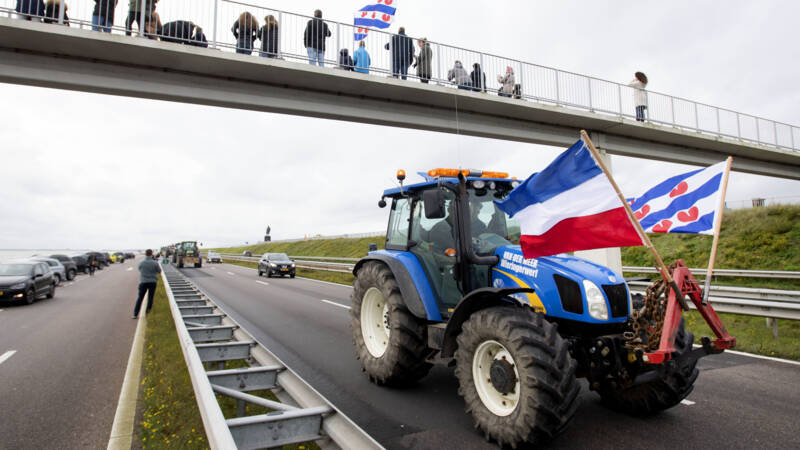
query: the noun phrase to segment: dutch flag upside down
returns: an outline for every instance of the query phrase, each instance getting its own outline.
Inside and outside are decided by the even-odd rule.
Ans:
[[[715,214],[719,206],[720,189],[726,162],[721,162],[712,166],[672,177],[657,185],[632,202],[631,208],[646,232],[713,234]]]
[[[573,251],[612,247],[644,245],[642,239],[631,220],[619,196],[583,141],[578,141],[558,157],[544,170],[531,176],[517,187],[502,201],[496,202],[500,208],[520,222],[522,236],[520,242],[524,257],[531,258]]]

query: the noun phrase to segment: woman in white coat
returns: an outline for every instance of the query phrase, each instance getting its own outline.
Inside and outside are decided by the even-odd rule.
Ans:
[[[647,93],[645,90],[648,80],[646,76],[643,72],[635,72],[635,79],[627,84],[634,89],[634,101],[636,112],[636,121],[645,122],[645,112],[647,109]]]

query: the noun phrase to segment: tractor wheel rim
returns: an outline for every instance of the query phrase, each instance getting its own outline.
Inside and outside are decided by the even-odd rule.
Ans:
[[[381,291],[375,287],[371,287],[364,295],[361,307],[361,329],[367,349],[372,356],[379,359],[384,354],[387,349],[390,335],[389,318],[389,309],[387,301]]]
[[[486,408],[495,415],[504,417],[510,415],[517,407],[520,397],[520,389],[519,374],[516,363],[508,350],[499,342],[492,340],[488,340],[481,343],[476,350],[473,357],[472,372],[474,384],[479,397]],[[494,361],[504,361],[511,365],[514,374],[513,387],[510,391],[504,394],[497,390],[491,380],[491,369]]]

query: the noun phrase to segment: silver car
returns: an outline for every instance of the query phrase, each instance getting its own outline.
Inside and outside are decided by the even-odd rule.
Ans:
[[[54,278],[56,281],[56,285],[60,284],[62,280],[67,280],[65,267],[61,263],[58,259],[51,258],[35,256],[29,259],[35,261],[43,262],[47,263],[53,273]]]

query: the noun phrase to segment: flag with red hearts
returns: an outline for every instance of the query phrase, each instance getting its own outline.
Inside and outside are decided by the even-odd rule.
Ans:
[[[365,39],[370,28],[384,29],[389,27],[393,21],[396,12],[397,0],[376,0],[362,8],[355,13],[354,24],[357,28],[354,33],[354,40],[359,41]]]
[[[715,215],[719,206],[719,196],[726,163],[721,162],[704,169],[700,169],[672,177],[660,183],[633,201],[630,207],[646,232],[663,233],[684,233],[713,234]]]

